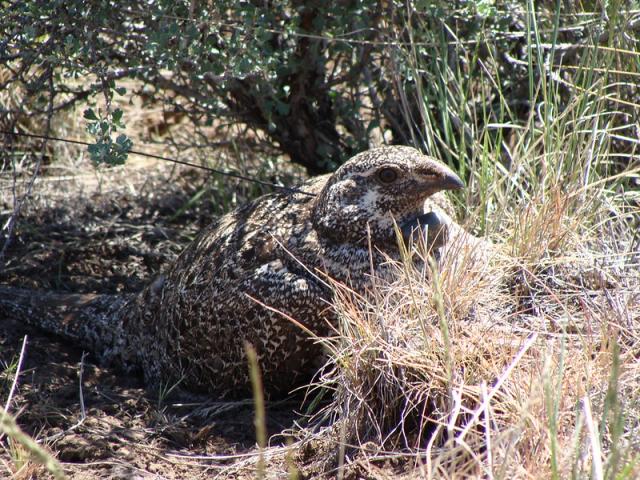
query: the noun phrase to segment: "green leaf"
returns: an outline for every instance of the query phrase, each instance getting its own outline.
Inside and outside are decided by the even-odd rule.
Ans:
[[[118,124],[121,120],[123,115],[123,111],[122,110],[118,108],[119,109],[114,110],[112,114],[112,118],[114,123]]]
[[[89,109],[84,110],[83,114],[85,119],[92,120],[98,120],[98,118],[92,108],[87,108]]]
[[[120,146],[122,149],[127,151],[131,149],[133,145],[133,142],[124,134],[120,134],[116,139],[116,144]]]

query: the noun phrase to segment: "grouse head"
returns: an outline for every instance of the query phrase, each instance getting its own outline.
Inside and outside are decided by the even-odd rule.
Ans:
[[[463,183],[454,172],[442,163],[431,157],[422,154],[414,148],[403,146],[388,146],[365,151],[353,157],[339,168],[329,179],[316,200],[313,213],[314,227],[323,238],[330,242],[357,244],[367,242],[369,233],[373,244],[380,247],[397,245],[394,221],[399,225],[409,224],[423,214],[424,202],[428,197],[442,190],[463,188]]]

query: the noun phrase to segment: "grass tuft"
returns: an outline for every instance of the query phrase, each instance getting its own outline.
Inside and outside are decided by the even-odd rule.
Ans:
[[[617,133],[634,128],[620,75],[637,72],[637,58],[627,50],[585,43],[575,65],[550,65],[545,55],[554,56],[561,25],[554,21],[551,43],[544,43],[538,23],[543,13],[528,2],[526,47],[529,53],[529,117],[518,116],[500,82],[489,79],[481,86],[471,80],[474,67],[490,73],[493,63],[479,60],[477,50],[462,43],[454,45],[469,71],[454,70],[450,63],[435,61],[438,52],[426,58],[409,51],[418,85],[421,124],[427,126],[420,141],[430,150],[456,139],[455,122],[434,116],[436,104],[452,119],[466,119],[458,148],[450,150],[447,159],[469,178],[467,192],[455,199],[466,230],[482,236],[477,238],[456,227],[440,263],[436,265],[420,245],[404,250],[393,280],[376,278],[370,292],[356,292],[335,284],[336,308],[341,319],[320,384],[334,393],[333,401],[315,416],[316,425],[329,423],[324,432],[342,453],[334,467],[351,468],[396,462],[396,472],[426,478],[632,478],[640,476],[640,445],[636,439],[640,426],[640,349],[640,198],[637,187],[640,164],[635,139]],[[425,77],[447,79],[430,85],[419,83]],[[469,102],[473,94],[487,101]],[[616,65],[615,72],[602,65]]]

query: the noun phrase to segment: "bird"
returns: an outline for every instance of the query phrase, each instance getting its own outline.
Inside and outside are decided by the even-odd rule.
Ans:
[[[137,294],[121,295],[40,293],[0,286],[0,316],[16,315],[45,330],[61,336],[94,353],[101,363],[115,366],[126,372],[140,371],[151,388],[178,383],[181,389],[222,398],[236,398],[252,393],[245,346],[252,345],[257,353],[264,391],[269,398],[282,397],[310,380],[321,364],[324,353],[317,339],[329,335],[338,322],[332,304],[332,289],[327,278],[363,293],[371,286],[372,275],[383,277],[390,275],[389,259],[400,259],[398,231],[403,238],[415,235],[415,229],[446,230],[447,202],[442,191],[464,188],[461,179],[445,164],[408,146],[385,146],[363,151],[342,164],[334,173],[312,178],[296,189],[268,194],[241,206],[213,221],[199,233],[168,269]],[[444,236],[429,239],[439,249]]]

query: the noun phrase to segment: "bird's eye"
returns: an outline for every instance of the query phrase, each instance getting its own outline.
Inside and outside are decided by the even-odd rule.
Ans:
[[[377,173],[378,179],[383,183],[388,184],[392,183],[398,179],[398,173],[396,169],[387,167],[380,169]]]

